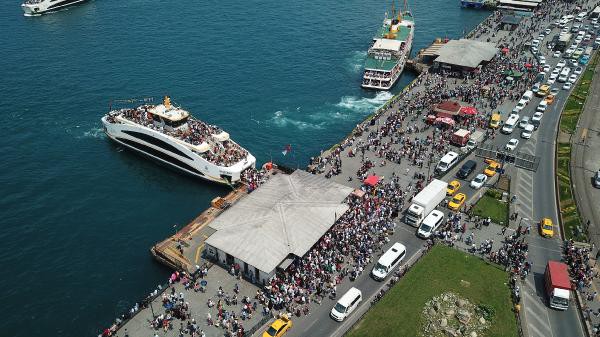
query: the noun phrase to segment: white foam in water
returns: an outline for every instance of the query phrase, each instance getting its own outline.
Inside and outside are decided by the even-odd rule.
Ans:
[[[301,130],[310,129],[321,129],[324,123],[320,123],[316,124],[298,120],[290,118],[285,115],[284,111],[279,110],[274,113],[274,117],[271,120],[274,124],[280,127],[286,127],[291,125],[296,127]],[[299,111],[299,108],[296,109]]]
[[[353,51],[351,55],[351,56],[346,59],[346,62],[351,73],[356,74],[360,73],[362,71],[367,54],[367,51]]]
[[[104,136],[104,132],[102,128],[100,128],[96,127],[84,132],[81,136],[77,137],[78,138],[103,138]]]
[[[389,91],[379,91],[374,98],[369,98],[363,97],[359,98],[355,96],[343,96],[340,102],[336,104],[336,106],[350,110],[362,113],[370,113],[381,106],[386,102],[394,96]]]
[[[308,129],[321,129],[327,125],[336,123],[342,119],[356,119],[357,115],[364,116],[373,112],[387,102],[393,96],[390,92],[384,91],[380,91],[373,98],[350,96],[343,96],[338,103],[333,105],[329,104],[324,106],[317,111],[305,114],[301,112],[301,107],[297,107],[293,114],[287,111],[276,111],[270,121],[279,127],[283,127],[294,126],[301,130]],[[307,121],[291,118],[293,116],[309,119]]]

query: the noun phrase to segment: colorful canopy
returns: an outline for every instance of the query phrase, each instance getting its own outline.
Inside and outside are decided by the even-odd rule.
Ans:
[[[378,183],[380,179],[379,177],[375,175],[370,175],[372,176],[367,177],[364,181],[365,184],[370,186],[374,186]]]
[[[465,115],[472,116],[477,114],[478,113],[476,108],[471,106],[463,106],[465,107],[461,107],[460,112],[461,115]]]

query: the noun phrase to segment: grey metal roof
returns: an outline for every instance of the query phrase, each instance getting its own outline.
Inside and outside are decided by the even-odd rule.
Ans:
[[[492,43],[483,42],[465,39],[461,39],[459,40],[450,40],[438,50],[437,54],[440,55],[434,60],[436,62],[471,68],[475,68],[483,61],[489,61],[496,55],[497,49],[496,45]]]
[[[342,214],[348,209],[348,205],[341,202],[354,190],[331,180],[299,170],[290,175],[280,174],[273,176],[262,186],[239,201],[212,221],[210,226],[217,231],[207,239],[206,243],[235,257],[267,273],[272,271],[291,253],[301,258],[325,233]]]

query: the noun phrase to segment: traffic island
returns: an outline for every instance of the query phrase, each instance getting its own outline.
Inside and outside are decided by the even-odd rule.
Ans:
[[[561,114],[556,149],[556,182],[559,202],[560,220],[565,238],[583,242],[587,242],[587,236],[583,227],[573,193],[570,164],[571,160],[571,138],[576,131],[579,118],[583,110],[588,95],[598,59],[596,53],[570,95]]]
[[[474,306],[472,318],[479,321],[485,310],[485,323],[481,323],[489,326],[483,335],[490,337],[507,337],[518,336],[518,329],[507,284],[508,275],[502,268],[487,262],[476,256],[470,255],[446,246],[435,245],[430,252],[421,258],[399,282],[389,290],[386,296],[366,313],[362,320],[346,335],[351,337],[376,336],[425,336],[423,330],[429,322],[422,313],[428,302],[447,293],[451,293]],[[464,322],[466,315],[459,315]]]
[[[485,218],[489,217],[494,223],[506,226],[508,223],[508,217],[509,207],[508,202],[502,200],[503,193],[499,190],[495,189],[488,189],[485,193],[477,202],[473,207],[471,211],[471,215],[477,216],[481,218]]]

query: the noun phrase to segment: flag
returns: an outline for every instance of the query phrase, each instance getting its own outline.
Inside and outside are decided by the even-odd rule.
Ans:
[[[291,145],[289,144],[287,145],[286,145],[283,151],[282,152],[282,153],[284,156],[288,154],[290,151],[291,153]]]

